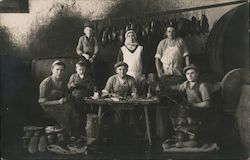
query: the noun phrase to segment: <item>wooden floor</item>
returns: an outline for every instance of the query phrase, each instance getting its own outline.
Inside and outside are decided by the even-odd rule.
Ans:
[[[137,143],[125,142],[120,143],[116,144],[110,143],[104,143],[98,146],[100,147],[96,149],[96,145],[91,146],[87,154],[88,155],[61,155],[47,151],[43,153],[30,154],[25,150],[23,148],[21,142],[5,147],[1,149],[1,158],[8,160],[37,160],[35,159],[42,160],[58,160],[56,159],[65,160],[75,160],[79,159],[79,160],[83,159],[90,160],[100,160],[104,159],[111,160],[115,160],[126,159],[130,160],[139,159],[147,159],[182,160],[239,160],[247,160],[248,154],[240,147],[232,147],[221,149],[220,151],[212,153],[163,153],[160,142],[155,143],[150,147],[144,142]]]

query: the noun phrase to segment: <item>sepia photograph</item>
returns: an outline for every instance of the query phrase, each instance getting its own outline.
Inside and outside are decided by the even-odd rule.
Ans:
[[[155,160],[250,160],[250,65],[249,42],[249,0],[0,0],[0,68],[1,144],[1,160]]]

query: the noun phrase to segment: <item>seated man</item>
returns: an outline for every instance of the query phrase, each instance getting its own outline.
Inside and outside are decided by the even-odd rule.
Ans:
[[[208,89],[205,83],[198,80],[199,72],[197,67],[191,64],[185,67],[184,70],[187,80],[181,84],[177,85],[170,86],[171,89],[186,93],[187,99],[186,103],[183,105],[180,104],[175,115],[174,115],[172,111],[171,118],[172,122],[178,135],[177,136],[179,141],[196,140],[203,140],[205,135],[203,133],[204,129],[206,125],[206,116],[208,112],[208,108],[210,107],[210,96],[208,90]]]
[[[128,70],[128,65],[124,62],[120,62],[122,61],[118,62],[117,62],[114,67],[116,71],[116,74],[110,77],[107,82],[105,87],[102,91],[102,97],[108,96],[120,98],[126,98],[127,96],[134,95],[135,87],[135,79],[132,77],[126,74]],[[128,124],[130,127],[134,127],[135,120],[134,119],[134,114],[133,110],[129,110],[127,115],[124,110],[122,113],[119,107],[113,107],[114,114],[115,132],[115,136],[119,136],[120,134],[116,132],[119,132],[120,131],[121,121],[123,116],[128,116]],[[130,129],[133,130],[135,129]]]
[[[60,127],[65,128],[67,132],[69,135],[78,136],[80,135],[79,126],[80,124],[79,117],[77,117],[69,97],[68,95],[67,84],[64,78],[64,73],[65,67],[66,67],[64,63],[58,60],[57,60],[52,63],[51,67],[52,75],[51,75],[43,80],[40,85],[40,90],[39,99],[38,101],[45,111],[59,123]]]
[[[102,91],[102,97],[109,95],[116,97],[124,97],[129,96],[134,94],[135,88],[135,79],[132,77],[126,74],[128,70],[128,66],[125,62],[119,61],[121,62],[117,62],[114,67],[116,71],[116,74],[110,77],[107,82],[105,87]]]

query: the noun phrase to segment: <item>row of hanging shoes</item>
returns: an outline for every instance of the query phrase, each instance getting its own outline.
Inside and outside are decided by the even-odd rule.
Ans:
[[[194,35],[207,34],[209,31],[209,26],[208,19],[204,12],[200,19],[194,16],[190,19],[182,17],[178,17],[170,18],[166,17],[163,19],[157,20],[149,19],[151,20],[146,19],[132,20],[127,19],[123,20],[119,23],[111,25],[111,22],[101,22],[97,21],[95,22],[96,30],[99,36],[98,37],[102,45],[104,46],[115,43],[123,44],[125,38],[125,34],[127,30],[133,30],[136,32],[138,41],[143,42],[148,40],[151,41],[159,41],[165,37],[165,33],[167,25],[173,25],[178,31],[178,36],[184,38],[189,35]]]

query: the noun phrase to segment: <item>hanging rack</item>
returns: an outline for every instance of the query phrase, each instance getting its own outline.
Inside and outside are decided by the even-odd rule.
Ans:
[[[249,3],[248,0],[237,0],[237,1],[221,3],[209,5],[195,7],[179,9],[175,10],[169,10],[161,12],[148,13],[144,13],[140,15],[135,16],[131,16],[115,17],[115,15],[109,15],[109,19],[113,21],[120,20],[132,19],[139,18],[147,16],[148,17],[152,17],[165,15],[170,14],[175,14],[179,13],[192,11],[199,10],[204,10],[204,9],[220,7],[225,6],[238,4],[245,3]],[[102,21],[106,19],[106,18],[102,19],[97,19],[92,21]]]

